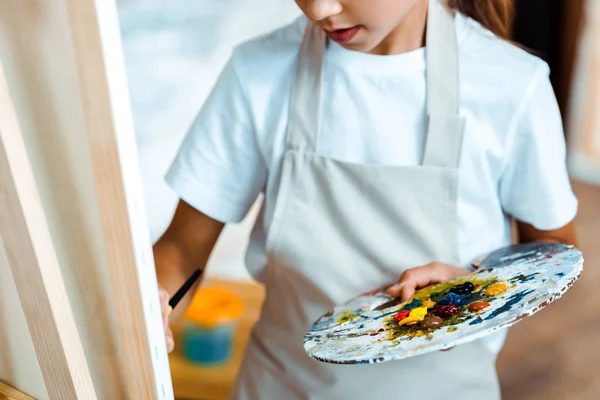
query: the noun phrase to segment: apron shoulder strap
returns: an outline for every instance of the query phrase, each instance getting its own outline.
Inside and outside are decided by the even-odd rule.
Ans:
[[[442,5],[441,0],[429,0],[427,28],[427,98],[428,130],[423,165],[455,168],[459,165],[465,121],[459,114],[459,88],[458,49],[454,19],[450,12]],[[316,152],[321,125],[323,62],[327,42],[325,34],[322,30],[309,21],[304,36],[298,57],[296,75],[292,91],[290,105],[290,114],[287,131],[287,150]]]
[[[465,119],[459,115],[460,100],[459,93],[459,75],[458,46],[454,18],[446,7],[438,0],[429,0],[426,55],[427,59],[427,100],[428,128],[423,165],[451,168],[458,168],[460,160],[465,124]]]
[[[326,35],[322,30],[309,21],[304,36],[298,57],[296,74],[296,78],[293,86],[290,105],[290,113],[287,131],[287,149],[301,151],[316,152],[318,137],[320,130],[322,102],[322,76],[323,62],[326,45]]]

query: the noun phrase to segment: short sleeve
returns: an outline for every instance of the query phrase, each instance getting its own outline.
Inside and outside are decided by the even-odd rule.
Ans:
[[[566,161],[566,146],[561,118],[555,95],[549,79],[548,69],[545,63],[533,79],[515,118],[511,135],[512,144],[506,167],[500,181],[500,197],[504,210],[518,220],[531,225],[541,230],[553,230],[564,226],[573,220],[577,212],[578,204],[570,183]]]
[[[252,115],[250,111],[244,89],[237,73],[234,55],[228,62],[184,139],[177,155],[166,176],[166,182],[184,201],[208,216],[225,223],[241,221],[245,216],[260,193],[265,183],[267,172],[266,166],[256,139]]]

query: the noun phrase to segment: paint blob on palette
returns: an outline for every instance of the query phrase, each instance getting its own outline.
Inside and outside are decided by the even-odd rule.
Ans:
[[[535,243],[507,247],[492,253],[479,264],[483,269],[463,278],[421,289],[408,302],[400,303],[389,297],[383,288],[366,293],[331,311],[318,320],[304,337],[304,347],[309,356],[319,361],[340,364],[367,364],[398,360],[452,347],[479,339],[501,329],[508,327],[537,312],[560,297],[578,280],[583,268],[583,255],[573,246],[550,243]]]

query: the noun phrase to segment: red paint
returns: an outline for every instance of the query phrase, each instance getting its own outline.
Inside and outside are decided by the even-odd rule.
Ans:
[[[331,39],[339,43],[344,43],[348,42],[353,39],[360,30],[360,26],[355,26],[353,27],[344,29],[340,29],[333,31],[326,31],[327,36]]]
[[[410,313],[410,311],[408,310],[401,310],[396,314],[394,318],[394,322],[399,322],[408,317]]]
[[[438,305],[436,308],[436,313],[441,317],[449,317],[453,315],[457,314],[461,311],[460,310],[457,306],[453,304],[448,304],[450,305]]]

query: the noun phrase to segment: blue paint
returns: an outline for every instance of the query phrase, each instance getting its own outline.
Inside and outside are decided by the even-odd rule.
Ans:
[[[388,312],[374,318],[372,319],[376,320],[384,318],[390,315],[394,315],[397,314],[398,311],[390,311],[392,312]]]
[[[402,309],[403,310],[409,310],[409,311],[413,309],[421,306],[421,301],[417,299],[413,299],[410,303],[406,304]]]
[[[564,277],[565,275],[565,273],[561,272],[557,273],[554,275],[560,278]]]
[[[462,306],[468,304],[470,301],[470,297],[472,296],[462,296],[455,293],[449,292],[445,297],[438,301],[439,306],[440,305],[446,305],[453,304],[458,306]]]
[[[479,324],[483,322],[483,319],[482,318],[478,316],[478,317],[469,323],[469,325],[475,325]]]
[[[493,311],[490,315],[485,318],[485,320],[489,320],[494,318],[510,310],[512,306],[518,303],[525,297],[530,294],[534,292],[534,290],[526,290],[519,293],[512,295],[503,306]]]
[[[516,283],[517,281],[521,283],[524,283],[535,279],[535,276],[539,274],[540,273],[532,273],[534,274],[526,275],[519,275],[515,277],[510,280],[511,283]]]
[[[359,329],[363,329],[364,328],[364,324],[362,324],[357,328]]]

